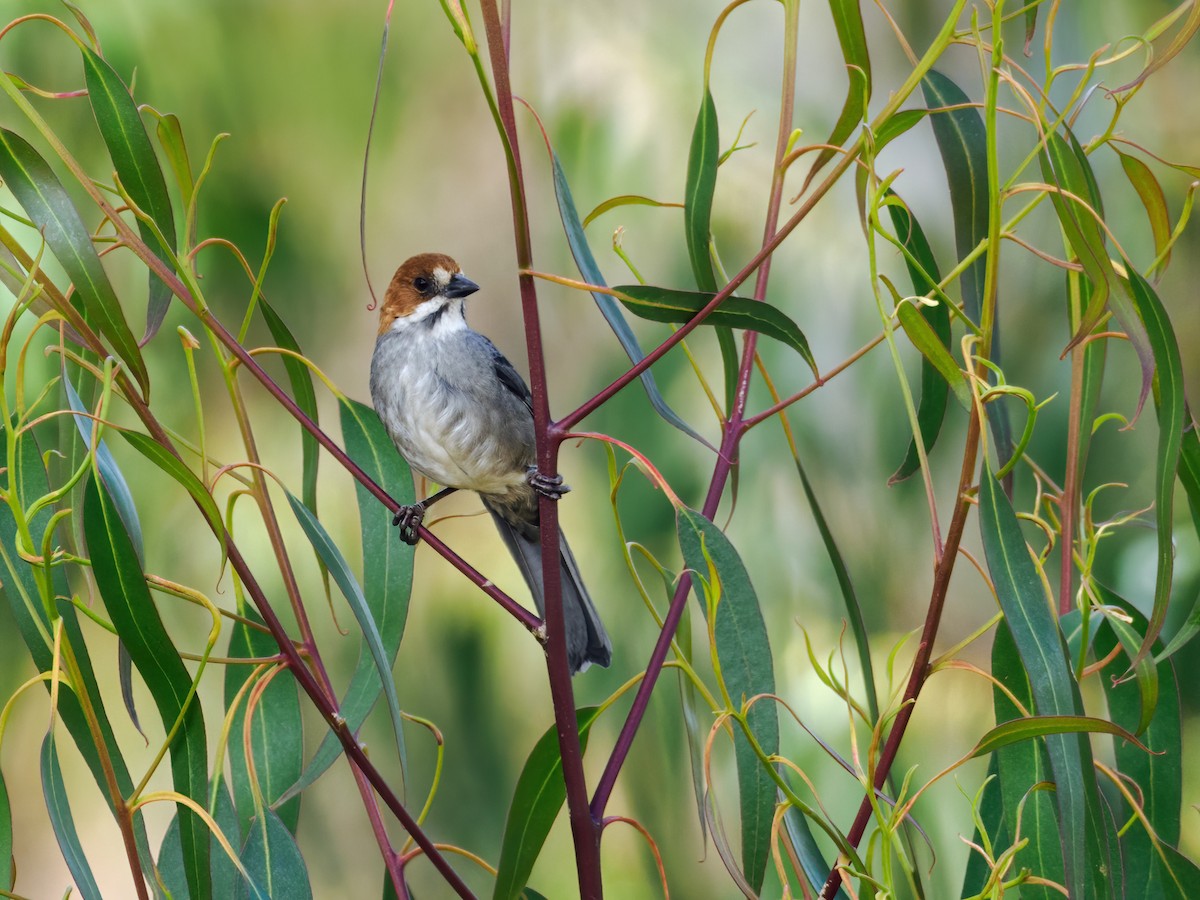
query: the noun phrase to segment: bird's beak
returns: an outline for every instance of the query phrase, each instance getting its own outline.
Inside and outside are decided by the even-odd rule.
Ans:
[[[456,273],[451,278],[443,293],[447,297],[451,299],[456,299],[463,298],[479,290],[479,286],[475,283],[460,273]]]

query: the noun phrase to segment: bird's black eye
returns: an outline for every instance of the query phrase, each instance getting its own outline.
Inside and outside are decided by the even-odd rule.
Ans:
[[[430,289],[431,285],[430,280],[424,277],[418,277],[413,280],[413,285],[420,293],[425,293]]]

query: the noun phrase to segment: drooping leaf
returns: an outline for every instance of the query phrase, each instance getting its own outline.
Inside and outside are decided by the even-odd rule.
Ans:
[[[991,471],[985,466],[979,481],[980,526],[988,569],[1007,623],[1028,676],[1036,714],[1046,716],[1078,716],[1083,712],[1063,638],[1051,613],[1043,587],[1011,505]],[[1066,885],[1073,896],[1088,896],[1099,887],[1102,897],[1110,896],[1111,884],[1096,875],[1111,870],[1106,854],[1089,744],[1077,734],[1050,734],[1043,737],[1055,786],[1055,798]]]
[[[127,366],[144,393],[148,393],[148,375],[138,344],[125,319],[118,300],[93,244],[90,234],[66,191],[51,168],[31,145],[14,132],[0,128],[0,177],[44,236],[47,243],[74,286],[90,324],[109,340],[113,350]]]
[[[996,726],[982,736],[970,755],[974,757],[984,756],[1002,747],[1048,735],[1091,733],[1105,733],[1115,735],[1145,750],[1144,746],[1133,733],[1105,719],[1083,715],[1043,716],[1036,715],[1011,720]]]
[[[178,815],[172,818],[164,835],[157,863],[160,875],[173,900],[190,900],[183,868],[183,860],[180,845]],[[214,834],[210,838],[210,853],[213,893],[215,899],[235,897],[241,875]],[[243,846],[244,834],[240,829],[237,815],[226,785],[222,782],[217,788],[217,802],[213,817],[217,825],[236,852]]]
[[[893,201],[888,207],[897,238],[913,257],[904,257],[916,296],[925,296],[935,289],[941,278],[932,250],[922,228],[907,206]],[[938,437],[948,403],[949,385],[931,360],[926,358],[922,360],[921,393],[917,416],[922,444],[927,452],[931,450]],[[919,312],[948,353],[951,335],[950,311],[943,302],[934,306],[920,305]],[[889,485],[906,479],[919,469],[919,455],[914,439],[910,441],[904,460],[889,480]]]
[[[288,492],[287,498],[302,529],[324,562],[338,587],[346,599],[362,631],[363,642],[369,653],[387,704],[402,770],[407,768],[402,715],[391,670],[393,660],[384,647],[379,629],[363,592],[344,557],[319,521],[298,498]]]
[[[180,484],[197,503],[221,544],[223,558],[225,553],[223,537],[225,533],[224,521],[219,508],[211,494],[197,475],[177,457],[147,435],[131,431],[120,431],[121,436],[145,457]],[[76,421],[82,421],[78,416]]]
[[[719,528],[698,513],[681,506],[677,516],[679,540],[685,563],[693,573],[693,585],[702,609],[708,612],[699,578],[708,578],[711,563],[719,580],[720,599],[713,628],[722,677],[731,700],[738,707],[755,696],[775,693],[772,654],[758,598],[739,555]],[[776,786],[741,730],[735,727],[734,744],[740,796],[743,875],[754,890],[761,890],[770,855],[771,833],[776,802]],[[745,716],[759,746],[769,756],[779,752],[778,712],[770,699],[757,702]]]
[[[1137,312],[1145,326],[1155,363],[1155,372],[1152,383],[1159,424],[1155,477],[1155,514],[1158,546],[1154,602],[1149,624],[1137,658],[1145,656],[1161,631],[1167,615],[1172,585],[1174,556],[1173,537],[1173,489],[1180,458],[1185,413],[1182,365],[1178,342],[1166,311],[1153,288],[1133,268],[1129,266],[1129,284]]]
[[[105,707],[74,605],[64,600],[56,606],[80,676],[75,690],[86,694],[104,746],[108,764],[102,761],[94,733],[75,691],[59,691],[58,713],[111,809],[111,799],[108,788],[110,773],[123,797],[131,796],[134,786],[124,757],[116,741]],[[19,539],[17,523],[7,502],[0,505],[0,586],[34,665],[40,671],[48,671],[53,664],[50,620],[31,565],[16,554]],[[14,492],[24,506],[48,492],[47,473],[32,436],[27,432],[17,440],[16,457],[9,460],[6,435],[0,434],[0,474],[5,492]],[[152,858],[141,811],[134,815],[134,833],[140,859],[148,866]],[[58,566],[52,570],[50,588],[56,598],[71,596],[64,569]],[[47,526],[53,511],[47,507],[39,511],[29,523],[30,531],[38,540]]]
[[[1128,747],[1117,741],[1114,747],[1117,767],[1140,798],[1143,814],[1159,840],[1171,846],[1177,845],[1180,837],[1183,757],[1178,682],[1170,660],[1157,663],[1145,660],[1156,672],[1157,699],[1152,717],[1141,735],[1148,751]],[[1139,819],[1133,822],[1120,837],[1126,880],[1126,899],[1149,900],[1167,895],[1165,873],[1152,838]],[[1140,727],[1146,705],[1137,684],[1117,679],[1136,650],[1120,640],[1126,651],[1125,659],[1119,657],[1099,674],[1113,722],[1128,728]],[[1128,627],[1143,634],[1148,626],[1145,616],[1101,585],[1097,585],[1104,604],[1119,607],[1132,619]],[[1107,617],[1097,633],[1095,651],[1098,658],[1106,658],[1117,646],[1118,638],[1113,626],[1116,617]],[[1156,641],[1155,650],[1161,650],[1161,644]]]
[[[1156,256],[1163,255],[1158,271],[1165,270],[1170,260],[1169,244],[1172,231],[1169,212],[1165,195],[1161,185],[1149,167],[1141,159],[1117,151],[1124,172],[1136,191],[1146,212],[1153,238]]]
[[[818,378],[819,372],[807,340],[799,326],[780,310],[768,304],[734,296],[728,298],[716,307],[705,319],[705,324],[755,331],[785,343],[799,353]],[[622,303],[636,315],[652,321],[675,324],[688,322],[713,299],[714,293],[681,291],[646,285],[623,285],[613,289]]]
[[[903,301],[897,306],[896,313],[899,322],[912,343],[922,354],[926,362],[930,363],[946,384],[952,389],[957,400],[964,409],[970,410],[972,405],[971,389],[966,377],[939,336],[912,302]]]
[[[295,796],[279,805],[276,801],[299,779],[303,766],[303,733],[297,683],[285,672],[275,676],[259,697],[250,726],[249,737],[260,794],[266,804],[272,806],[289,831],[295,833],[300,810],[300,796]],[[246,695],[232,721],[228,750],[230,777],[241,834],[245,835],[256,810],[245,750]],[[231,658],[264,658],[278,654],[278,647],[270,634],[239,623],[234,627],[227,654]],[[249,665],[227,665],[225,671],[224,695],[227,708],[254,668]],[[253,621],[262,622],[254,610],[246,609],[243,614]]]
[[[613,197],[599,204],[583,219],[581,224],[584,229],[594,220],[605,213],[619,207],[634,205],[649,206],[657,208],[683,208],[683,204],[674,202],[662,201],[639,195],[626,194]],[[571,209],[574,214],[573,200],[571,201]],[[573,217],[578,221],[577,212]],[[562,201],[560,198],[560,213]],[[556,171],[556,184],[557,182],[557,169]],[[566,224],[566,216],[563,223]]]
[[[872,89],[871,66],[859,0],[828,0],[846,67],[849,80],[847,95],[837,121],[829,137],[824,143],[830,145],[819,152],[805,180],[804,190],[822,167],[828,163],[836,151],[832,148],[841,145],[861,124],[865,116]]]
[[[705,91],[695,124],[689,151],[685,190],[684,215],[685,236],[689,259],[697,287],[703,292],[715,293],[719,288],[710,251],[712,210],[719,162],[719,130],[716,109],[711,93],[705,84]],[[727,411],[733,407],[739,363],[736,346],[731,330],[722,323],[715,322],[725,378],[725,399]]]
[[[154,699],[166,732],[170,732],[181,719],[180,726],[169,747],[174,790],[204,805],[208,786],[207,755],[204,722],[199,702],[190,696],[193,682],[164,627],[149,592],[139,560],[106,485],[89,478],[85,491],[84,530],[96,582],[112,623]],[[190,809],[180,808],[180,835],[190,897],[207,899],[211,894],[207,827]]]
[[[1103,212],[1095,176],[1085,155],[1072,134],[1068,133],[1069,141],[1055,131],[1049,135],[1039,158],[1045,181],[1061,190],[1051,192],[1050,196],[1068,244],[1080,263],[1091,285],[1090,300],[1067,348],[1074,346],[1092,331],[1106,310],[1110,309],[1125,331],[1141,365],[1142,381],[1137,407],[1139,413],[1149,392],[1154,366],[1154,356],[1146,330],[1125,282],[1118,277],[1107,250],[1104,233],[1100,226]],[[1065,196],[1059,191],[1067,191],[1072,197]]]
[[[552,725],[537,742],[528,757],[517,782],[505,827],[493,896],[494,900],[516,900],[526,888],[526,883],[553,824],[566,799],[566,791],[556,729]],[[591,725],[599,714],[599,707],[585,707],[576,711],[581,751],[586,750]]]
[[[804,874],[815,893],[821,889],[831,869],[813,835],[805,815],[797,808],[791,805],[784,814],[783,823],[790,841],[800,861]],[[840,887],[834,897],[845,899],[848,894]]]
[[[413,548],[396,539],[391,523],[391,513],[371,494],[356,482],[356,488],[364,562],[363,587],[368,607],[377,625],[387,658],[394,662],[404,632],[412,583]],[[347,454],[374,480],[402,505],[414,502],[412,478],[408,466],[396,450],[374,410],[348,398],[340,404],[341,425]],[[358,660],[340,707],[352,731],[359,728],[383,690],[370,650],[360,649]],[[290,798],[316,780],[344,752],[341,743],[331,734],[326,734],[300,779],[283,795]]]
[[[56,749],[53,730],[49,730],[43,741],[41,752],[41,777],[44,796],[52,827],[61,852],[77,888],[84,900],[102,900],[101,894],[79,839],[66,791]]]
[[[15,873],[13,863],[13,832],[11,808],[5,780],[0,772],[0,889],[11,890],[14,884]]]
[[[242,850],[242,860],[255,885],[260,887],[266,897],[293,900],[311,900],[313,895],[305,861],[293,836],[287,827],[275,813],[268,809],[261,818],[252,822],[246,842]],[[239,881],[237,897],[249,900],[254,894],[244,881]]]
[[[966,256],[988,236],[989,214],[989,194],[987,174],[986,128],[978,110],[970,105],[970,99],[951,79],[935,70],[930,70],[922,81],[922,91],[931,113],[929,118],[947,176],[955,230],[955,247],[960,259]],[[970,265],[960,279],[964,310],[970,320],[979,325],[985,287],[986,259],[981,256]],[[1001,465],[1012,457],[1013,443],[1010,423],[1004,404],[991,403],[986,408]],[[1000,320],[998,314],[993,324],[990,358],[992,362],[1002,365]],[[990,248],[989,252],[998,253],[1000,248]]]
[[[169,254],[176,249],[176,235],[173,211],[160,165],[135,102],[124,82],[106,60],[85,46],[82,50],[88,97],[101,134],[122,184],[135,204],[152,218],[168,246],[164,249],[151,226],[139,218],[138,224],[142,240],[169,270],[174,267]],[[149,296],[146,331],[142,343],[149,341],[158,331],[167,312],[172,294],[166,283],[151,272],[149,276]]]
[[[551,157],[556,196],[560,216],[571,252],[580,273],[588,283],[600,286],[607,285],[591,250],[584,231],[587,221],[581,224],[567,180],[557,155],[546,140]],[[592,291],[592,297],[631,361],[636,364],[645,356],[635,335],[614,299],[606,294]],[[651,371],[647,370],[639,377],[653,408],[668,423],[711,449],[711,445],[688,425],[666,402],[658,388]],[[612,200],[594,210],[589,219],[616,205],[616,201],[655,203],[645,198],[624,197]]]

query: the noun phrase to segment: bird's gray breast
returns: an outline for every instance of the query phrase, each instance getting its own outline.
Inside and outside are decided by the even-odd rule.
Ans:
[[[490,494],[506,494],[525,485],[525,473],[535,460],[533,424],[528,408],[497,378],[491,345],[485,339],[465,326],[456,329],[420,328],[387,332],[378,339],[371,365],[371,391],[374,405],[388,432],[411,466],[439,484]]]

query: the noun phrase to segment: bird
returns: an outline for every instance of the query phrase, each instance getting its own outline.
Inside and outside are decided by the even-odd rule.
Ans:
[[[424,252],[408,259],[395,271],[380,307],[379,329],[370,367],[370,388],[373,405],[394,444],[410,466],[443,489],[425,500],[400,509],[394,520],[405,543],[416,544],[423,513],[433,503],[456,490],[472,490],[479,495],[522,574],[540,615],[546,615],[539,521],[539,493],[557,500],[569,489],[559,476],[545,477],[537,471],[532,399],[529,387],[511,363],[488,338],[467,325],[464,300],[480,289],[449,255]],[[607,667],[611,663],[612,643],[583,582],[575,558],[560,531],[559,558],[568,660],[572,676],[594,664]]]

